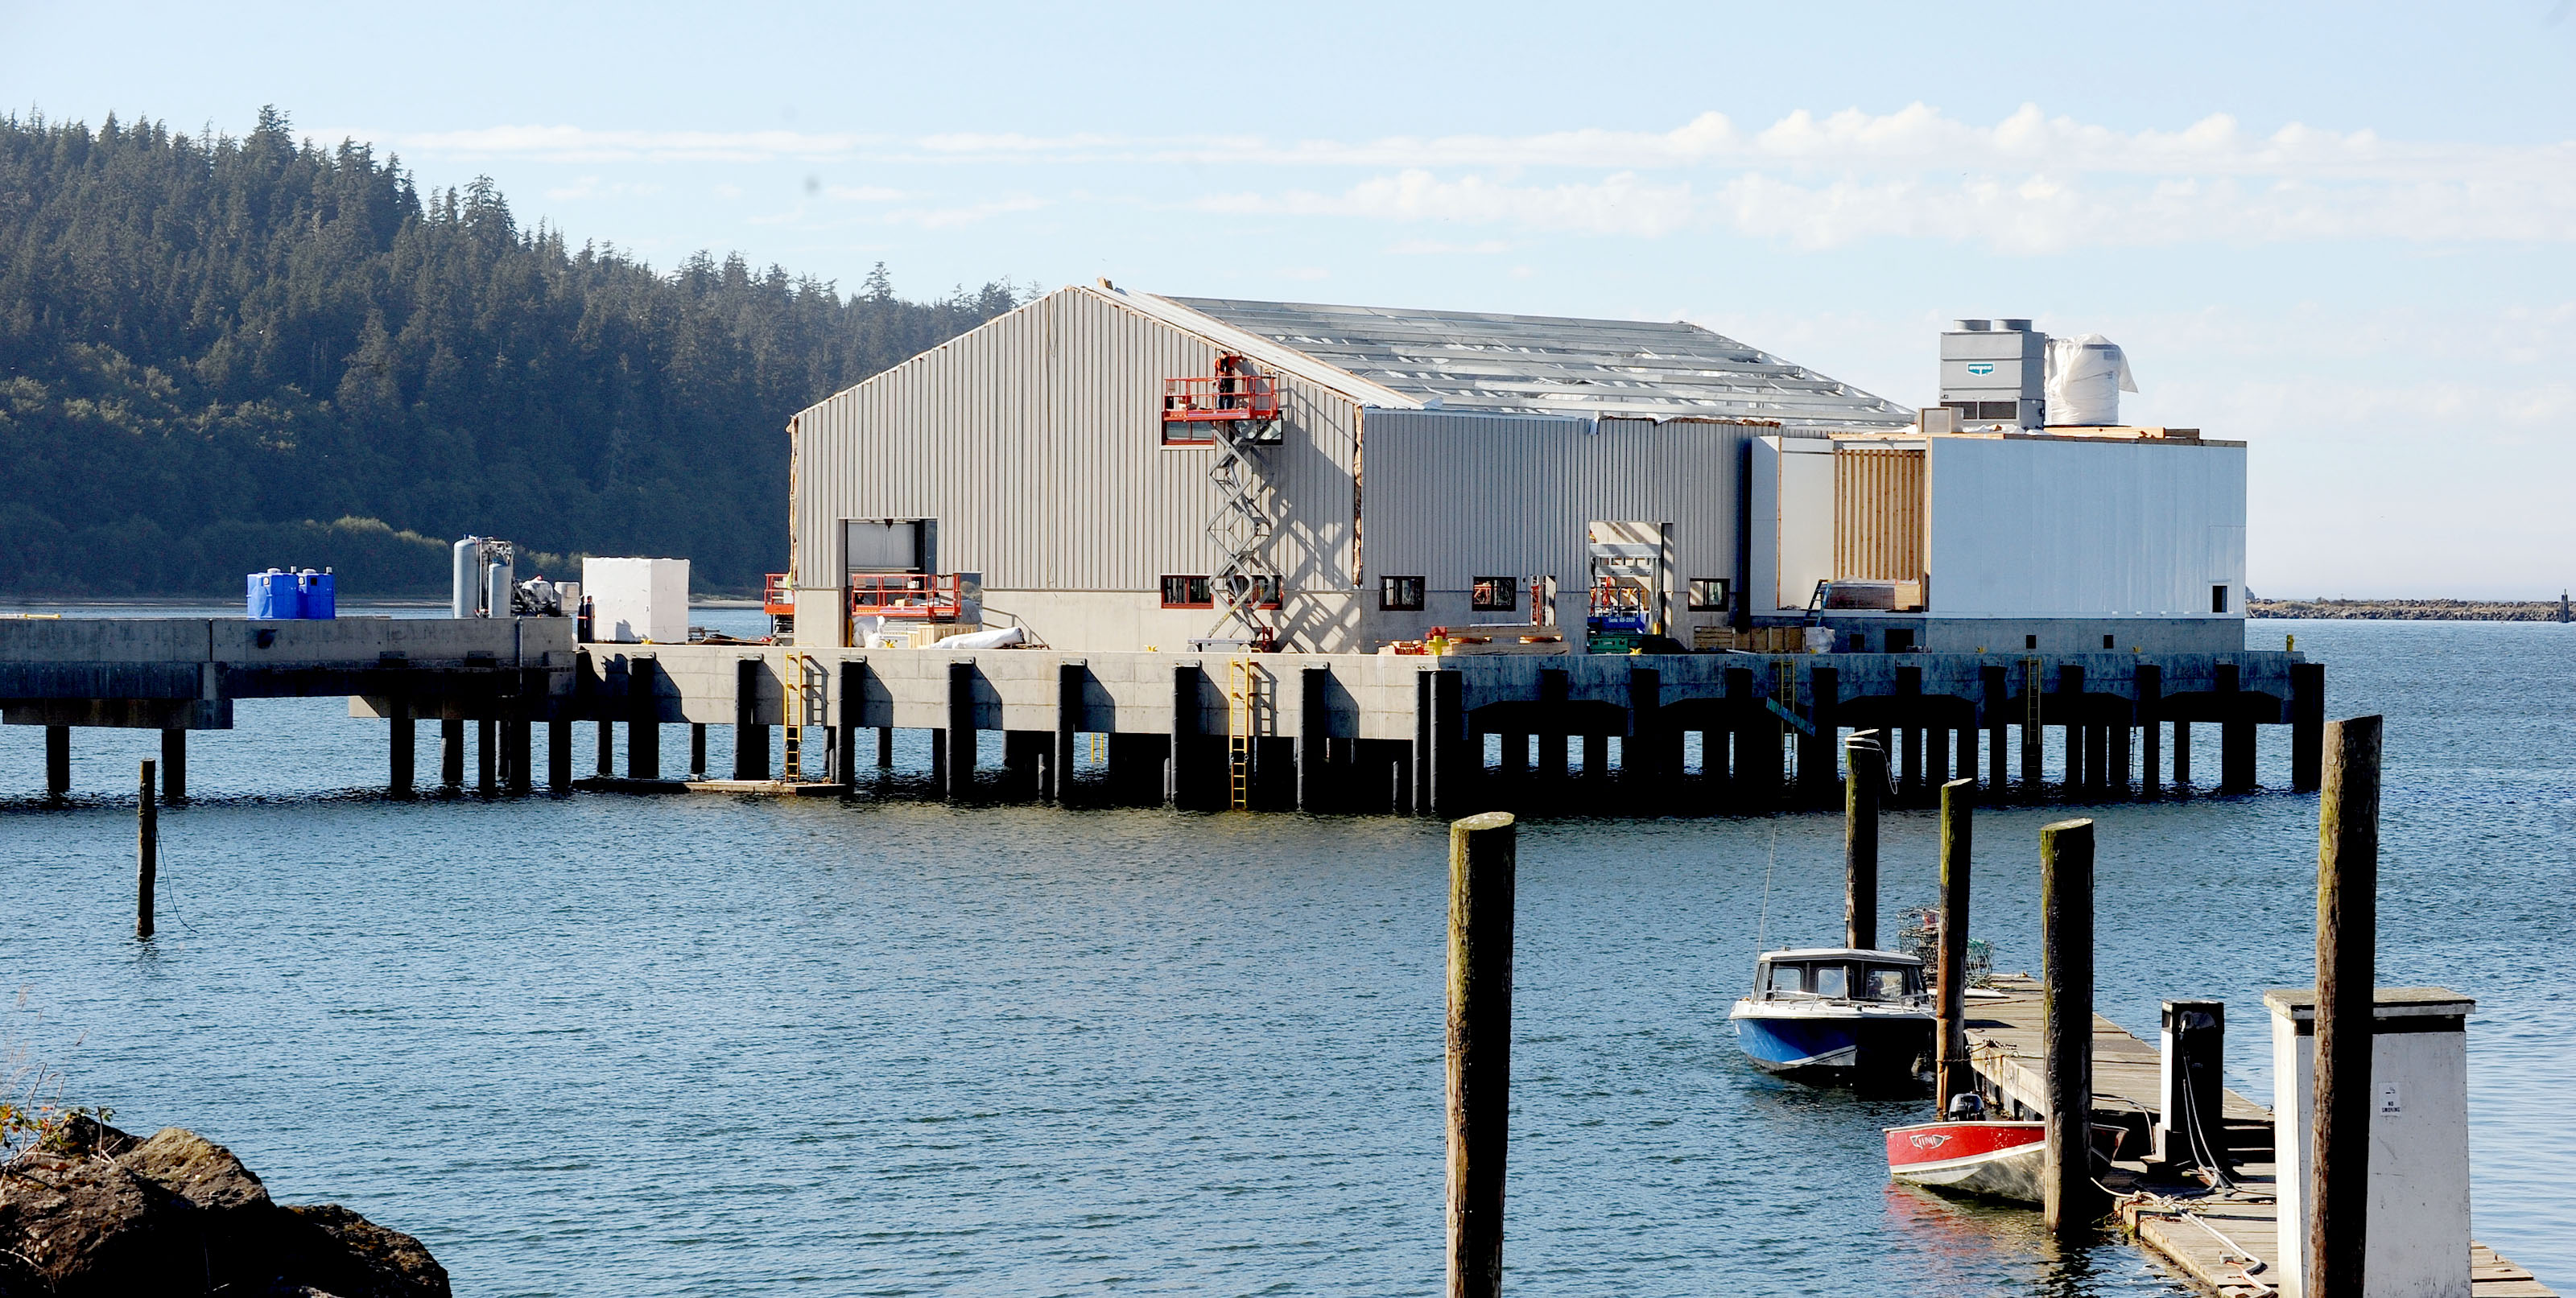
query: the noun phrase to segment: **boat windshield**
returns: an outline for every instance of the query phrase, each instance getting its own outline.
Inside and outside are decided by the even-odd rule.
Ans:
[[[1818,997],[1839,999],[1847,996],[1846,967],[1841,965],[1820,965],[1812,967],[1810,985],[1807,990]]]
[[[1902,1001],[1910,994],[1908,971],[1900,966],[1872,965],[1867,968],[1861,998],[1882,1001]]]
[[[1805,991],[1805,966],[1794,964],[1772,964],[1769,969],[1768,980],[1764,990],[1772,995],[1799,994]]]

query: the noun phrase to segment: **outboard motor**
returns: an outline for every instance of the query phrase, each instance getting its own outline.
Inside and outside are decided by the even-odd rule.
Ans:
[[[1979,1092],[1969,1091],[1952,1096],[1948,1103],[1945,1115],[1951,1121],[1978,1121],[1985,1116],[1986,1108],[1983,1096]]]

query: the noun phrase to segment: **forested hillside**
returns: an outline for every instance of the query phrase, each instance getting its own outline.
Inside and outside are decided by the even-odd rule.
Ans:
[[[398,164],[358,144],[299,148],[283,116],[267,110],[246,138],[177,134],[150,120],[98,127],[0,116],[0,592],[63,595],[153,594],[239,599],[243,573],[270,566],[334,566],[343,598],[444,592],[447,541],[468,533],[501,536],[537,552],[688,556],[700,591],[748,591],[785,558],[785,420],[798,409],[1008,309],[1014,294],[1000,283],[931,303],[896,299],[881,268],[858,293],[700,253],[666,273],[549,228],[523,229],[489,183],[421,193]]]

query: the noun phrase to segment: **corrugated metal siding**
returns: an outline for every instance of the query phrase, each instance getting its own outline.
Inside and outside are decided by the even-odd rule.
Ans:
[[[1924,451],[1917,449],[1842,446],[1834,451],[1834,564],[1836,579],[1913,581],[1924,573],[1925,518]]]
[[[1083,289],[1066,289],[1038,300],[801,413],[799,479],[794,503],[799,580],[833,585],[837,522],[844,518],[915,517],[938,519],[936,564],[941,570],[981,572],[989,589],[1149,591],[1165,573],[1210,573],[1216,561],[1202,530],[1216,499],[1205,478],[1210,452],[1161,448],[1159,414],[1163,379],[1212,372],[1216,347]],[[1357,412],[1347,399],[1293,377],[1285,382],[1286,443],[1264,451],[1264,477],[1277,530],[1271,549],[1291,590],[1347,590],[1354,523],[1353,484]]]
[[[1557,417],[1372,410],[1367,414],[1366,574],[1371,585],[1379,574],[1424,575],[1433,592],[1462,592],[1474,576],[1554,574],[1568,593],[1580,591],[1587,575],[1586,524],[1599,519],[1671,523],[1675,588],[1692,577],[1734,577],[1745,446],[1754,437],[1780,431],[1767,425],[1713,421],[1582,420]]]

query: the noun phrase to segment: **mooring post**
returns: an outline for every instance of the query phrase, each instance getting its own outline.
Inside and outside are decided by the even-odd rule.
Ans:
[[[1430,679],[1432,785],[1428,792],[1433,814],[1453,818],[1462,813],[1469,800],[1478,796],[1474,778],[1481,763],[1481,751],[1471,751],[1463,700],[1463,674],[1455,669],[1437,669],[1425,673]]]
[[[977,736],[974,704],[975,666],[973,660],[950,661],[947,671],[944,758],[941,777],[944,795],[953,800],[971,796],[977,759]]]
[[[410,798],[415,793],[415,764],[416,732],[413,716],[414,705],[407,695],[395,695],[389,701],[390,706],[388,752],[389,774],[388,792],[393,798]]]
[[[2137,718],[2140,729],[2141,746],[2140,763],[2141,793],[2148,797],[2159,796],[2162,785],[2162,693],[2161,666],[2151,663],[2142,663],[2136,668]]]
[[[1451,828],[1447,1043],[1447,1292],[1451,1298],[1496,1298],[1501,1288],[1505,1170],[1507,1156],[1516,845],[1515,817],[1494,811],[1456,821]]]
[[[1797,780],[1803,804],[1810,807],[1830,806],[1836,770],[1839,733],[1839,669],[1830,666],[1816,666],[1809,673],[1811,733],[1802,733],[1796,742],[1798,754]]]
[[[1846,947],[1876,950],[1880,803],[1887,781],[1887,757],[1882,730],[1855,731],[1846,744],[1848,773],[1845,781]]]
[[[570,792],[572,787],[573,749],[574,745],[573,726],[570,718],[559,716],[547,720],[548,750],[548,784],[550,789],[558,794]]]
[[[1936,1107],[1944,1112],[1951,1097],[1977,1089],[1977,1078],[1968,1056],[1964,1022],[1964,998],[1970,922],[1972,841],[1976,783],[1972,777],[1946,781],[1940,793],[1939,883],[1941,900],[1937,1009],[1936,1078]]]
[[[70,784],[70,727],[66,725],[47,725],[45,729],[45,761],[47,796],[49,800],[60,801],[68,795]]]
[[[659,666],[651,658],[630,658],[626,704],[628,709],[628,776],[640,780],[660,780],[659,742],[661,721],[655,681]]]
[[[2045,1227],[2061,1241],[2089,1234],[2101,1211],[2089,1161],[2092,1082],[2094,821],[2078,818],[2043,826],[2040,837],[2043,935],[2044,1094],[2047,1104],[2043,1187]]]
[[[1982,718],[1988,734],[1988,757],[1985,790],[1991,800],[2000,801],[2007,786],[2008,748],[2007,733],[2010,717],[2005,667],[1999,664],[1986,664],[1979,668],[1984,714]]]
[[[2220,792],[2244,792],[2256,786],[2256,725],[2248,713],[2241,689],[2241,669],[2238,664],[2226,663],[2216,667],[2216,683],[2221,709],[2221,759]]]
[[[137,888],[136,937],[140,940],[152,939],[155,928],[154,901],[157,878],[157,801],[155,763],[147,759],[140,763],[137,854],[138,867]]]
[[[2064,749],[2064,788],[2071,795],[2088,786],[2085,771],[2085,730],[2088,719],[2084,692],[2085,672],[2081,665],[2069,663],[2060,667],[2058,680],[2057,717],[2062,729]]]
[[[1329,800],[1326,785],[1329,714],[1326,699],[1331,678],[1328,667],[1310,664],[1299,671],[1300,714],[1296,741],[1297,809],[1310,812],[1326,810]]]
[[[2289,668],[2291,687],[2290,719],[2292,735],[2291,780],[2294,791],[2318,790],[2320,784],[2324,721],[2324,666],[2320,663],[2292,663]]]
[[[2370,1202],[2369,1167],[2375,1008],[2375,947],[2382,718],[2366,715],[2323,727],[2316,944],[2317,1000],[2315,1023],[2309,1229],[2304,1248],[2303,1292],[2321,1298],[2362,1294]]]
[[[441,786],[446,789],[460,789],[464,783],[465,738],[463,719],[443,715],[440,722],[440,774]]]
[[[165,728],[160,733],[160,796],[165,803],[176,804],[187,800],[187,730],[179,728]]]

